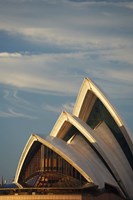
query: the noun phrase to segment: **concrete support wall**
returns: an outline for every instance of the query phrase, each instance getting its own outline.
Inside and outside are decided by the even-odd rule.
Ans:
[[[98,195],[94,196],[93,196],[89,194],[83,195],[82,200],[125,200],[125,199],[112,193],[105,193],[103,194]]]
[[[124,200],[124,199],[114,194],[110,193],[104,193],[104,194],[93,196],[89,194],[83,194],[83,196],[80,194],[72,194],[68,195],[64,194],[65,195],[59,194],[61,195],[57,194],[40,195],[6,195],[0,196],[0,200]]]
[[[75,195],[77,194],[70,195],[61,195],[52,194],[48,195],[10,195],[0,196],[0,200],[82,200],[82,195]]]

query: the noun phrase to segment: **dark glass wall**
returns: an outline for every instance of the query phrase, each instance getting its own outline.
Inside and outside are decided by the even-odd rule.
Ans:
[[[51,149],[46,146],[43,145],[38,142],[34,142],[33,146],[30,151],[26,159],[21,172],[19,180],[19,183],[25,187],[75,187],[80,186],[85,183],[87,182],[83,176],[69,163],[59,155]]]

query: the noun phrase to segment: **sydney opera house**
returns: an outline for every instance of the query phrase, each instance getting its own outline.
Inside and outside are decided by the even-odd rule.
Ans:
[[[65,190],[68,194],[71,191],[81,191],[81,193],[87,193],[93,195],[94,199],[100,199],[97,194],[103,193],[102,199],[104,199],[104,193],[109,190],[111,195],[113,193],[117,195],[113,199],[133,199],[133,144],[129,134],[126,129],[120,117],[114,108],[105,96],[93,82],[89,79],[85,78],[80,89],[72,114],[66,112],[62,112],[54,126],[49,136],[40,135],[36,134],[32,134],[27,143],[22,153],[17,169],[14,182],[18,188],[49,188],[52,193],[57,191],[61,193]]]

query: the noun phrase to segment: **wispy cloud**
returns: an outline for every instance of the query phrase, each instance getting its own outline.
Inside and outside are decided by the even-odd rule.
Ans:
[[[1,87],[1,100],[0,113],[0,117],[7,118],[11,117],[12,118],[21,118],[34,119],[38,119],[39,117],[39,115],[37,115],[39,108],[39,106],[35,105],[36,104],[31,101],[25,99],[18,94],[18,90],[16,88],[10,87],[6,87],[6,89],[2,89]],[[23,94],[22,91],[21,93]]]
[[[21,54],[16,52],[17,53],[13,53],[4,52],[0,53],[0,58],[9,58],[14,57],[15,58],[23,56]]]
[[[45,114],[47,111],[50,112],[57,114],[61,113],[64,110],[72,113],[72,111],[74,103],[62,103],[62,105],[48,104],[46,99],[46,94],[37,94],[37,97],[35,97],[36,96],[35,93],[30,92],[30,93],[27,91],[23,91],[16,89],[18,88],[11,87],[7,87],[7,85],[5,89],[0,88],[1,96],[0,116],[2,118],[24,118],[33,120],[36,119],[43,118],[41,117],[46,115]],[[64,98],[65,97],[61,97],[63,101]],[[34,95],[34,98],[33,100],[32,98]],[[28,92],[28,97],[27,95]],[[39,104],[38,102],[39,99]]]
[[[125,6],[130,9],[133,9],[133,2],[129,2],[131,1],[127,2],[126,2]]]
[[[66,111],[72,113],[74,106],[75,103],[73,102],[69,103],[67,103],[62,105],[63,111]]]
[[[107,82],[113,80],[120,84],[132,85],[133,83],[132,77],[133,73],[132,66],[128,65],[125,69],[125,64],[128,56],[131,58],[129,63],[133,62],[131,55],[128,55],[124,60],[124,53],[123,56],[118,55],[110,51],[106,52],[105,50],[101,51],[95,52],[94,51],[77,53],[59,54],[50,54],[34,55],[30,56],[26,55],[22,55],[18,57],[8,57],[0,59],[0,65],[4,67],[0,67],[0,81],[2,84],[6,84],[14,86],[20,89],[29,89],[37,91],[48,92],[53,93],[59,95],[59,94],[76,95],[78,91],[78,86],[80,86],[82,80],[85,76],[89,76],[95,79],[100,79]],[[114,61],[114,64],[110,63]],[[110,66],[113,64],[115,66]]]
[[[9,108],[8,111],[0,111],[0,117],[5,118],[22,118],[33,119],[31,120],[36,119],[38,118],[35,116],[31,116],[24,113],[22,113],[14,111],[14,109],[13,108]]]
[[[60,106],[45,105],[42,106],[43,109],[51,112],[57,113],[61,113],[62,111],[66,111],[72,113],[73,107],[74,107],[74,103],[72,102],[70,103],[66,103]]]
[[[44,90],[54,92],[54,91],[59,92],[65,93],[72,94],[76,88],[76,83],[73,83],[73,81],[74,73],[71,77],[69,73],[69,67],[68,69],[61,67],[64,65],[63,62],[73,58],[74,55],[69,55],[64,54],[60,55],[49,55],[29,56],[22,56],[18,58],[2,58],[0,61],[1,66],[3,66],[0,70],[0,82],[6,84],[12,85],[20,88],[24,88]],[[11,63],[8,66],[7,63]],[[61,80],[62,84],[59,84]],[[73,68],[71,67],[70,67],[71,70]],[[64,89],[67,88],[67,91]],[[53,73],[54,70],[54,75]]]
[[[3,97],[8,104],[16,108],[17,108],[29,111],[33,111],[33,112],[37,110],[38,108],[37,106],[32,103],[31,102],[31,101],[26,100],[18,95],[18,90],[14,88],[10,88],[10,90],[8,89],[4,89],[3,94],[4,92],[4,96]]]
[[[73,3],[69,1],[62,1],[64,2],[57,1],[53,4],[46,1],[41,1],[42,6],[38,3],[27,1],[29,2],[23,1],[23,10],[19,3],[13,4],[9,0],[7,4],[1,3],[1,17],[5,16],[6,24],[4,20],[1,20],[0,25],[1,29],[8,30],[9,34],[17,35],[19,34],[23,37],[29,41],[41,44],[45,44],[46,42],[59,45],[72,45],[77,47],[82,44],[84,46],[90,42],[95,43],[100,40],[103,35],[102,43],[104,44],[104,38],[107,38],[109,43],[109,37],[112,33],[116,36],[122,37],[122,36],[129,27],[131,31],[132,30],[130,25],[132,21],[132,13],[127,14],[128,10],[126,6],[132,7],[132,4],[129,0],[126,5],[126,3],[120,4],[121,1],[117,1],[118,5],[113,1],[102,1],[105,3],[101,4],[101,1],[79,1],[84,2],[89,5],[88,6],[81,4],[77,7],[72,5],[78,5],[79,0]],[[125,9],[126,15],[124,16],[121,14],[123,13],[118,11],[121,9]],[[90,2],[94,2],[95,4],[91,6]],[[6,6],[11,4],[10,9]],[[47,17],[47,13],[50,13],[48,19]],[[26,16],[30,16],[25,19]],[[41,22],[38,24],[38,20]],[[128,31],[126,34],[130,34]],[[63,10],[66,9],[66,12]]]
[[[41,1],[41,6],[35,1],[23,1],[14,3],[9,1],[7,5],[2,0],[0,15],[2,19],[6,19],[6,24],[4,20],[1,20],[0,25],[2,29],[6,32],[5,36],[11,41],[18,41],[21,43],[24,41],[31,45],[27,53],[27,45],[19,51],[15,51],[9,54],[8,50],[0,53],[0,83],[14,86],[20,89],[44,92],[46,92],[57,95],[61,94],[76,95],[83,78],[87,76],[91,77],[99,83],[103,83],[105,90],[114,96],[124,95],[120,92],[120,88],[123,84],[124,94],[125,94],[130,96],[132,89],[133,82],[132,78],[133,72],[132,68],[133,60],[132,52],[133,50],[133,39],[132,41],[133,28],[131,27],[133,14],[132,11],[132,1],[116,1],[112,0],[108,1],[71,1],[65,0],[61,3],[58,1]],[[61,108],[54,108],[47,106],[47,109],[52,109],[58,112]],[[32,46],[35,51],[32,53]],[[20,9],[20,4],[24,9]],[[40,24],[37,23],[39,19]],[[23,53],[20,51],[24,49]],[[17,99],[23,104],[21,100]],[[37,19],[35,13],[37,13]]]

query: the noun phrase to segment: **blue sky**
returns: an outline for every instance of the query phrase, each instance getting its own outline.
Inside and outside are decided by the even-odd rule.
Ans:
[[[62,110],[71,112],[84,77],[88,77],[95,81],[106,95],[118,111],[129,131],[133,136],[133,125],[132,121],[133,115],[133,22],[133,1],[123,0],[63,0],[0,0],[0,131],[0,177],[4,177],[7,181],[11,181],[15,173],[18,162],[23,149],[28,139],[32,133],[36,133],[48,135],[52,129]]]

